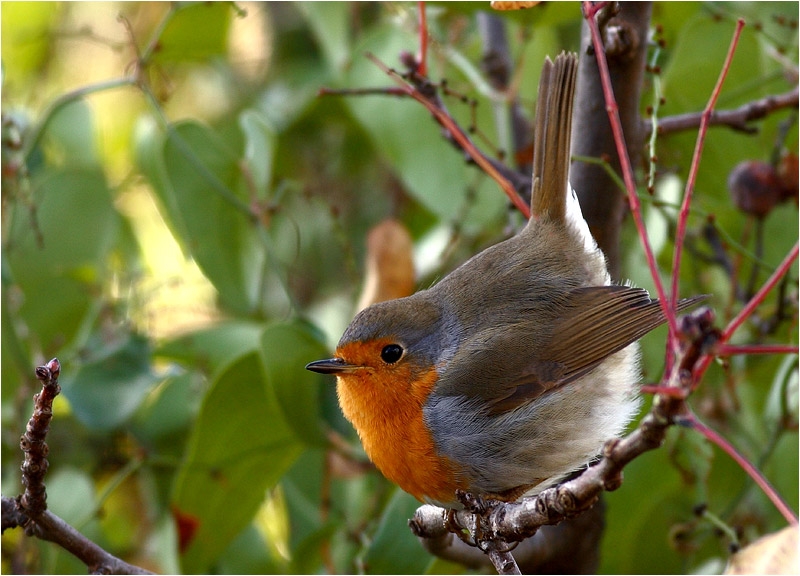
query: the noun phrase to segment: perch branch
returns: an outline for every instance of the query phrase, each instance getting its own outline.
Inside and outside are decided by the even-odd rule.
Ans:
[[[445,537],[442,527],[449,523],[461,530],[470,530],[473,526],[476,542],[484,549],[487,542],[509,545],[533,536],[541,526],[555,524],[579,514],[593,506],[604,490],[613,491],[621,485],[623,467],[644,452],[657,448],[663,443],[668,427],[684,420],[689,411],[686,402],[692,386],[692,374],[703,355],[713,349],[721,334],[713,325],[713,312],[706,307],[679,318],[677,360],[666,374],[662,387],[665,392],[656,395],[651,410],[640,423],[639,427],[626,437],[609,441],[605,446],[602,459],[579,476],[558,486],[545,490],[536,496],[516,502],[505,503],[493,501],[482,505],[475,497],[465,493],[459,495],[466,509],[451,512],[428,505],[419,508],[410,523],[413,532],[420,538],[432,538],[441,543]],[[482,513],[475,510],[485,509]]]

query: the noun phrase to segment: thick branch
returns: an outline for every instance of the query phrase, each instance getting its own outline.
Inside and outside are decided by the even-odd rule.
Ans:
[[[618,14],[608,20],[604,36],[607,59],[629,155],[634,166],[637,162],[645,134],[642,129],[639,103],[647,49],[646,42],[651,10],[651,2],[620,2]],[[608,115],[589,29],[584,20],[581,37],[581,49],[572,132],[573,146],[572,155],[608,159],[614,171],[620,174],[621,170]],[[579,198],[583,213],[593,235],[608,260],[609,270],[613,278],[619,279],[619,237],[622,220],[626,212],[625,196],[601,165],[573,162],[570,171],[570,181]]]

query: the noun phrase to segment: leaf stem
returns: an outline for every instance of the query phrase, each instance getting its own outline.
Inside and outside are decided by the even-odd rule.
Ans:
[[[127,76],[85,86],[61,95],[50,104],[44,112],[40,121],[35,125],[31,134],[24,142],[22,154],[24,161],[28,162],[31,154],[39,143],[51,121],[58,112],[70,103],[95,93],[127,86],[136,86],[137,82],[136,78],[132,76]]]

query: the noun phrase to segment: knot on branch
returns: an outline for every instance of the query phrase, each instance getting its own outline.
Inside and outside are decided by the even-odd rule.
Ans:
[[[607,57],[614,60],[621,61],[629,61],[634,59],[637,54],[640,40],[638,33],[635,28],[627,23],[612,23],[607,27],[603,36],[603,41]]]

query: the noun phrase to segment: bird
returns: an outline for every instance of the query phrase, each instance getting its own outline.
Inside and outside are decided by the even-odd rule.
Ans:
[[[572,115],[578,60],[575,54],[562,52],[553,61],[546,57],[540,79],[535,119],[531,217],[519,233],[478,253],[430,287],[403,298],[375,303],[358,313],[342,335],[332,358],[308,363],[307,370],[336,376],[340,409],[355,428],[369,458],[384,475],[420,501],[452,509],[462,508],[456,491],[466,491],[488,500],[513,501],[549,488],[595,459],[607,440],[619,436],[638,412],[640,379],[638,339],[666,321],[659,303],[644,289],[612,282],[604,255],[592,237],[569,179]],[[692,305],[697,298],[681,299],[678,309]]]

